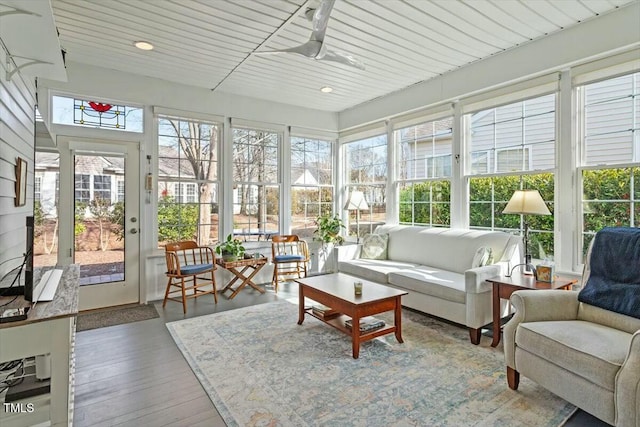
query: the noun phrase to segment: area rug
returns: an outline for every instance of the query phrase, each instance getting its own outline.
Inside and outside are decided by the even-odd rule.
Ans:
[[[117,325],[151,319],[160,317],[154,305],[135,305],[133,306],[123,307],[95,310],[84,313],[80,313],[77,318],[76,327],[76,331],[81,331]]]
[[[466,330],[407,310],[403,311],[403,344],[398,343],[393,334],[361,344],[360,359],[352,359],[350,337],[307,315],[303,325],[297,325],[297,306],[285,300],[168,323],[167,327],[189,364],[228,426],[530,426],[559,426],[576,410],[573,406],[525,378],[521,378],[519,391],[510,390],[507,385],[503,352],[490,346],[487,339],[478,347],[470,344]]]

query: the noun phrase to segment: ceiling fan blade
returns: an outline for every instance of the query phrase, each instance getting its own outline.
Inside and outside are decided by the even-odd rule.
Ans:
[[[332,9],[335,3],[335,0],[322,0],[320,5],[315,11],[313,15],[313,20],[311,40],[323,41]]]
[[[363,63],[352,56],[344,53],[326,50],[322,56],[318,55],[315,59],[322,60],[326,60],[340,63],[363,70],[365,70],[365,66]]]
[[[320,51],[322,46],[322,42],[311,40],[303,44],[289,48],[275,50],[269,51],[259,51],[253,52],[257,55],[264,54],[293,53],[299,54],[306,57],[315,58]]]

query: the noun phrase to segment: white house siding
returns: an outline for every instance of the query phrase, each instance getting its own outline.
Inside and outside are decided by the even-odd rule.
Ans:
[[[476,173],[508,172],[512,170],[536,170],[553,169],[555,162],[555,95],[550,95],[525,101],[524,105],[520,102],[477,113],[473,117],[472,121],[471,146],[471,151],[480,154],[487,154],[490,165],[494,165],[496,157],[500,160],[496,166],[487,170],[483,159],[482,165],[472,171]],[[521,148],[527,149],[523,162]],[[510,150],[509,154],[501,150]],[[523,115],[527,115],[523,122]]]
[[[6,60],[4,53],[0,51],[0,233],[0,277],[21,263],[26,249],[26,217],[33,213],[34,127],[35,82],[29,78],[24,78],[18,73],[14,74],[10,81],[6,81]],[[15,207],[15,167],[18,156],[23,158],[28,164],[26,205],[19,207]]]
[[[640,147],[634,147],[632,128],[638,128],[640,121],[640,97],[631,97],[627,96],[634,91],[634,75],[633,74],[606,81],[596,86],[592,86],[585,95],[585,104],[590,117],[585,123],[585,132],[586,146],[585,161],[587,165],[592,165],[616,163],[623,163],[640,160]],[[638,90],[638,82],[635,82],[636,94]],[[640,146],[640,139],[634,143]]]

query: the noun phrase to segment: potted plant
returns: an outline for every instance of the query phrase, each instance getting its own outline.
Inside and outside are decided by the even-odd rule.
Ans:
[[[341,218],[337,215],[333,216],[328,215],[324,215],[318,217],[315,221],[317,228],[314,232],[314,240],[322,242],[324,244],[336,244],[341,245],[344,241],[344,237],[340,235],[341,229],[346,228]]]
[[[245,249],[240,239],[233,238],[233,234],[229,234],[225,240],[217,246],[215,250],[217,254],[222,256],[223,260],[229,262],[236,261],[244,258]]]
[[[340,234],[342,229],[346,228],[342,220],[339,216],[324,215],[318,217],[315,221],[317,228],[314,232],[313,240],[319,243],[318,247],[313,249],[312,253],[313,259],[312,264],[317,266],[318,273],[329,273],[335,271],[337,266],[334,250],[335,245],[341,245],[344,241],[344,237]]]

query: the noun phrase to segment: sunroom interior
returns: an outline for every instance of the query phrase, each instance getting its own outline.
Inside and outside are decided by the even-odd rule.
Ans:
[[[269,254],[271,234],[297,234],[312,243],[318,215],[338,215],[347,224],[344,233],[348,245],[387,223],[523,232],[525,219],[530,225],[532,254],[536,262],[553,262],[558,273],[579,276],[589,239],[602,227],[640,225],[640,25],[640,2],[624,0],[547,2],[539,12],[513,2],[438,6],[394,1],[395,8],[372,2],[336,1],[327,33],[336,48],[362,59],[366,69],[294,55],[262,55],[255,52],[291,47],[308,39],[309,27],[303,12],[318,5],[312,1],[196,3],[191,8],[165,1],[166,12],[156,3],[115,3],[111,10],[97,2],[80,4],[70,0],[21,2],[4,0],[0,6],[2,50],[2,167],[0,276],[15,267],[25,249],[25,216],[35,216],[40,228],[33,258],[38,266],[82,264],[97,256],[110,267],[81,277],[82,286],[130,277],[135,284],[124,292],[81,290],[81,309],[160,300],[166,283],[163,247],[167,242],[193,239],[213,247],[229,235],[242,239],[249,252]],[[516,189],[537,189],[553,215],[525,217],[501,213]],[[14,206],[14,165],[17,157],[27,160],[26,204]],[[364,194],[366,209],[347,209],[349,196],[356,190]],[[133,44],[141,39],[156,45],[153,51],[139,51]],[[267,268],[257,280],[268,283],[271,273]],[[311,273],[319,273],[319,261],[312,258]],[[121,225],[102,230],[102,220]],[[480,34],[482,22],[492,25]],[[173,18],[171,31],[162,32]],[[453,27],[466,21],[468,28]]]

